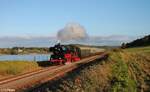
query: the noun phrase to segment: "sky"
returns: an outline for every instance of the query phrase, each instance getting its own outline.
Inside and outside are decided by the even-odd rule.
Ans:
[[[83,26],[87,31],[87,33],[91,36],[100,36],[119,35],[138,36],[150,34],[150,0],[0,0],[0,37],[7,36],[50,36],[55,37],[58,31],[58,30],[62,29],[66,24],[71,23],[78,23]]]

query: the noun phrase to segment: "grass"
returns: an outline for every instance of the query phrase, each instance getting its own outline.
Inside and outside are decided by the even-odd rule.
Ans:
[[[39,68],[38,64],[36,62],[32,62],[31,60],[31,62],[23,61],[1,61],[0,64],[0,75],[4,75],[2,76],[9,75],[14,75],[22,73],[28,71]]]
[[[117,62],[113,65],[112,76],[113,79],[112,90],[110,91],[115,92],[146,92],[150,91],[150,83],[149,85],[150,77],[150,46],[146,47],[131,48],[127,49],[119,50],[115,52],[110,52],[112,53],[110,58],[111,60]]]
[[[145,46],[147,47],[142,47],[130,48],[123,50],[125,51],[135,53],[135,52],[138,53],[149,53],[150,55],[150,46]]]
[[[111,91],[114,92],[136,92],[137,90],[136,86],[136,82],[132,79],[130,77],[128,72],[128,68],[127,64],[123,61],[121,56],[120,53],[113,53],[113,55],[111,55],[110,60],[111,58],[114,62],[115,60],[115,63],[112,68],[112,84]]]

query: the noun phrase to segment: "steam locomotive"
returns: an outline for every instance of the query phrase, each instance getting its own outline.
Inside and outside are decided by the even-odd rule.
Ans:
[[[81,60],[82,58],[94,55],[99,53],[104,52],[104,49],[97,48],[93,47],[84,46],[74,45],[62,45],[59,43],[54,46],[55,47],[50,47],[50,52],[54,53],[51,55],[50,62],[56,64],[64,64],[73,62],[77,62]]]

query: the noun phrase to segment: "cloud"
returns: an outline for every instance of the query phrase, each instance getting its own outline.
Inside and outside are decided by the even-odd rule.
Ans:
[[[57,34],[57,38],[62,41],[76,40],[80,40],[85,39],[88,37],[88,33],[87,35],[85,28],[84,30],[84,27],[77,23],[70,23],[66,25],[63,29],[59,30]]]

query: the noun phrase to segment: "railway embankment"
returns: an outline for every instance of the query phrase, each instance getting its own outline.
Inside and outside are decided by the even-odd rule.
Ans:
[[[149,92],[150,90],[150,47],[141,47],[139,48],[119,49],[115,49],[109,52],[109,57],[106,59],[101,60],[97,60],[96,59],[94,63],[89,63],[84,65],[79,68],[74,70],[58,80],[48,82],[39,87],[29,91],[34,92],[38,92],[36,91],[43,92]]]
[[[102,58],[98,59],[97,59],[91,62],[86,63],[81,65],[79,63],[79,67],[67,73],[61,77],[60,77],[55,80],[49,81],[41,85],[37,86],[36,85],[34,89],[34,87],[26,91],[33,92],[38,92],[36,91],[45,92],[50,92],[48,91],[56,92],[60,91],[61,92],[83,92],[81,91],[89,92],[93,92],[93,90],[99,86],[100,88],[101,86],[101,90],[105,90],[105,91],[110,87],[111,69],[112,64],[108,64],[113,62],[107,62],[107,55]],[[100,77],[102,77],[103,76],[102,80]],[[95,77],[96,76],[98,77]]]

